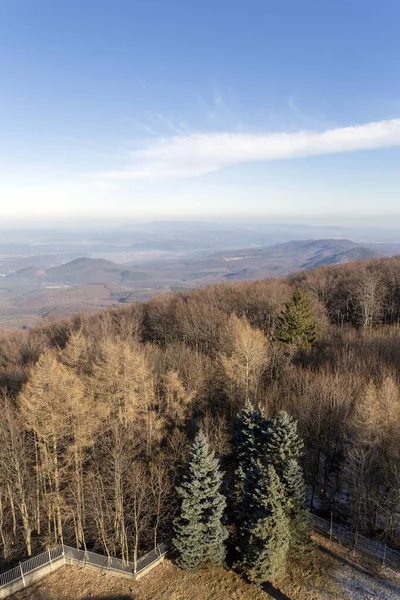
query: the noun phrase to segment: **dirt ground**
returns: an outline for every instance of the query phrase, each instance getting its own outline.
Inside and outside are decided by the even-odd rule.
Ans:
[[[278,600],[400,600],[400,575],[387,571],[383,574],[380,569],[319,536],[314,536],[315,549],[301,560],[291,561],[290,572],[277,588],[267,587],[263,590],[247,583],[231,570],[213,569],[192,574],[180,570],[167,560],[138,582],[99,573],[90,569],[66,566],[29,588],[12,596],[14,600],[185,600],[267,600],[271,598]]]

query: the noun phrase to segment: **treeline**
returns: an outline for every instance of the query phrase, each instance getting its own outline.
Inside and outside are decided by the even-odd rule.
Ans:
[[[390,259],[376,259],[359,263],[349,263],[340,267],[330,266],[317,269],[313,271],[304,271],[293,275],[287,280],[291,283],[299,285],[314,293],[323,304],[332,323],[339,325],[350,324],[356,327],[370,328],[380,324],[393,324],[398,325],[400,320],[400,256]]]
[[[62,541],[131,559],[170,533],[179,502],[177,492],[191,443],[199,428],[227,473],[233,460],[231,439],[232,421],[248,401],[262,409],[267,418],[283,410],[297,420],[305,451],[303,461],[309,504],[314,510],[333,512],[335,520],[344,520],[360,532],[399,545],[400,483],[400,341],[398,323],[400,296],[396,291],[400,275],[399,258],[318,269],[278,280],[215,286],[185,294],[166,294],[144,303],[62,321],[54,321],[28,331],[1,332],[0,343],[0,552],[9,561]]]

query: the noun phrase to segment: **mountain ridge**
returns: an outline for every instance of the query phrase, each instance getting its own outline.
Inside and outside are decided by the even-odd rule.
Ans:
[[[123,263],[96,256],[81,256],[57,265],[39,266],[38,256],[32,256],[32,265],[27,264],[30,258],[24,259],[24,268],[1,275],[0,282],[0,322],[13,322],[13,315],[17,323],[31,324],[44,314],[70,315],[81,310],[93,312],[107,306],[140,301],[161,293],[173,291],[188,291],[193,288],[221,282],[250,281],[272,277],[282,277],[301,270],[310,270],[322,266],[341,264],[394,255],[400,253],[400,244],[360,244],[348,239],[334,239],[325,238],[316,240],[298,240],[267,246],[241,248],[199,256],[161,257],[157,260]]]

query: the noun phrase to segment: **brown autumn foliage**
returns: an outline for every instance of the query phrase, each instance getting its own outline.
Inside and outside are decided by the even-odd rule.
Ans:
[[[29,331],[0,332],[0,554],[8,562],[62,541],[131,559],[169,535],[175,508],[175,486],[193,434],[200,424],[217,455],[229,471],[230,426],[233,415],[249,400],[262,406],[268,415],[284,408],[298,420],[305,447],[304,465],[311,509],[330,512],[361,532],[400,545],[400,257],[317,269],[278,279],[230,285],[218,285],[184,294],[167,294],[141,304],[44,324]],[[297,348],[288,352],[273,336],[285,302],[299,286],[311,300],[321,337],[313,349]]]

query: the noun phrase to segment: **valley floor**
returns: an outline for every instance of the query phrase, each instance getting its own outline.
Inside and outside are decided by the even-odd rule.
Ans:
[[[290,574],[280,585],[280,591],[272,589],[261,590],[256,586],[248,584],[232,571],[215,569],[189,574],[178,569],[168,560],[138,582],[105,575],[88,569],[66,566],[33,586],[12,596],[13,600],[197,600],[267,600],[271,598],[278,600],[400,600],[400,575],[389,571],[383,574],[373,564],[369,564],[336,544],[332,544],[320,536],[313,536],[318,548],[304,559],[303,564],[297,563]]]

